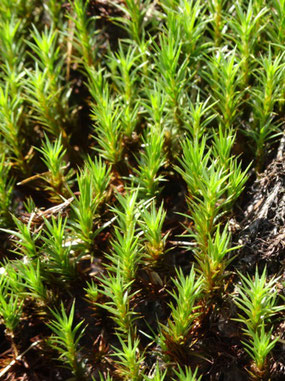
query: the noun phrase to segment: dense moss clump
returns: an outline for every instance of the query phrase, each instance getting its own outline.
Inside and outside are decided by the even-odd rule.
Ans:
[[[0,378],[4,380],[117,380],[121,381],[172,380],[285,380],[283,269],[285,203],[284,196],[285,26],[285,0],[208,0],[113,0],[1,0],[0,5],[0,303]]]

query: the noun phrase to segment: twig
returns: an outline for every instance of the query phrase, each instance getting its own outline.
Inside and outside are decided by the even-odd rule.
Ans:
[[[37,341],[31,344],[24,352],[19,355],[14,359],[10,362],[10,364],[3,369],[0,373],[0,378],[4,376],[16,363],[16,362],[21,360],[24,355],[31,349],[36,346],[41,342],[41,340],[37,340]]]
[[[267,217],[268,212],[272,204],[276,198],[278,194],[281,184],[282,183],[277,183],[273,190],[267,198],[262,207],[255,220],[250,225],[245,227],[245,229],[249,229],[251,233],[251,235],[255,235],[257,233],[259,226],[263,219]]]
[[[284,132],[282,137],[280,141],[280,144],[278,148],[277,155],[277,160],[281,160],[283,158],[285,146],[285,132]]]

